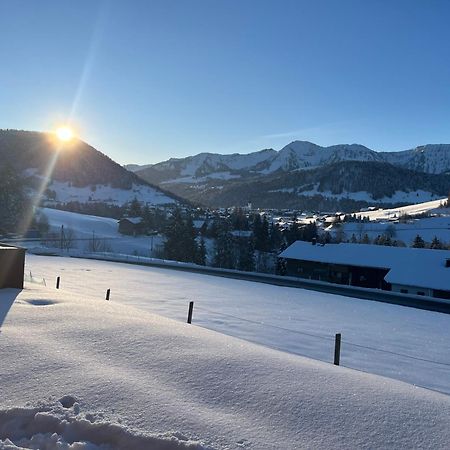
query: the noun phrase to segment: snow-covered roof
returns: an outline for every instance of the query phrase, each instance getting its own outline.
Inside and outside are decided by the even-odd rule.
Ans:
[[[386,283],[398,284],[444,290],[450,290],[450,268],[446,267],[446,260],[450,258],[450,250],[439,250],[383,246],[363,244],[342,243],[338,244],[314,245],[308,242],[296,241],[278,256],[285,258],[335,264],[390,269],[385,278]]]
[[[126,220],[134,224],[140,224],[142,221],[143,220],[142,217],[125,217],[119,220]]]

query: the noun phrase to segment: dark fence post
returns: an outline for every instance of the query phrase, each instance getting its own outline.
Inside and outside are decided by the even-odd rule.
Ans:
[[[335,336],[335,342],[334,361],[334,365],[340,365],[340,359],[341,339],[341,333],[337,333]]]
[[[59,289],[60,285],[60,276],[58,276],[56,282],[56,289]]]
[[[110,289],[107,289],[106,294],[106,300],[109,300],[110,298]]]
[[[190,301],[189,306],[187,322],[189,324],[191,324],[192,320],[193,309],[194,303],[193,301]]]

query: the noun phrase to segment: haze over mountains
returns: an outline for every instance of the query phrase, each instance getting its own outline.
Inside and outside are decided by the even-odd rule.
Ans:
[[[305,141],[294,141],[278,151],[268,149],[247,154],[225,155],[206,153],[184,158],[173,158],[157,164],[142,166],[131,165],[127,167],[145,180],[192,201],[214,206],[244,205],[249,201],[259,207],[294,207],[310,209],[314,204],[330,209],[340,209],[347,204],[349,208],[375,203],[384,204],[410,203],[435,199],[446,195],[450,189],[450,144],[431,144],[400,152],[377,152],[358,144],[347,144],[324,147]]]

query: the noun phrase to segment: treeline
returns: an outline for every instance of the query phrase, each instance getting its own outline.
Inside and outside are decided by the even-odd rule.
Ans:
[[[31,217],[31,205],[24,191],[23,179],[19,176],[11,166],[3,164],[0,168],[0,234],[12,233],[16,233],[26,228],[27,224],[27,217]]]
[[[270,223],[265,215],[253,214],[248,216],[240,209],[235,209],[229,216],[225,217],[217,213],[208,222],[204,221],[202,225],[195,228],[192,214],[176,209],[169,220],[165,231],[166,241],[164,247],[163,258],[223,268],[236,269],[246,271],[268,271],[274,269],[277,254],[297,239],[310,241],[317,238],[317,228],[314,222],[300,227],[295,220],[290,228],[283,230],[276,224]],[[206,249],[208,242],[211,248]]]

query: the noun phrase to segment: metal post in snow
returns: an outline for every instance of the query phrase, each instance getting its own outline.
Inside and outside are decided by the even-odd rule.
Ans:
[[[193,301],[190,301],[189,304],[188,316],[187,321],[188,324],[191,324],[192,320],[193,309],[194,303]]]
[[[340,359],[341,339],[341,333],[337,333],[335,336],[335,341],[334,360],[334,365],[340,365]]]
[[[110,289],[108,288],[106,292],[106,300],[109,300],[110,298]]]
[[[58,276],[56,282],[56,289],[59,289],[60,285],[60,276]]]

